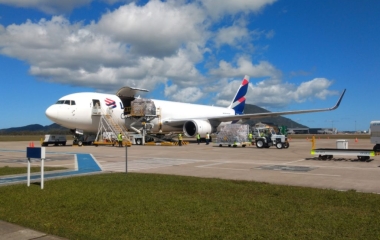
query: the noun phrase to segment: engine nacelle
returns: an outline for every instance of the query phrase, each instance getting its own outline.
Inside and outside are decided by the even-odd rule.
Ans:
[[[213,127],[212,126],[208,120],[192,120],[185,122],[183,126],[183,131],[186,137],[194,137],[198,132],[201,136],[205,136],[207,134],[205,133],[210,133],[213,131]]]

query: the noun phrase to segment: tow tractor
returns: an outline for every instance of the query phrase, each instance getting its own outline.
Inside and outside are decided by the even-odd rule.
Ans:
[[[276,146],[278,149],[287,148],[289,147],[289,143],[287,138],[286,136],[281,134],[277,134],[271,126],[270,128],[264,127],[258,127],[252,129],[255,140],[256,146],[258,148],[268,148],[271,146]]]

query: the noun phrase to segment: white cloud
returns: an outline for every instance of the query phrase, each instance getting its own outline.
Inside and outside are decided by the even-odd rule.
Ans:
[[[133,3],[128,5],[125,5],[114,11],[103,15],[96,27],[103,33],[111,36],[118,41],[125,42],[129,44],[133,53],[141,55],[145,55],[159,57],[175,55],[179,48],[190,43],[202,47],[205,43],[207,35],[204,23],[206,17],[203,10],[191,4],[177,6],[174,2],[163,2],[156,0],[152,0],[144,6],[137,6]]]
[[[217,18],[227,14],[228,15],[234,15],[241,12],[247,13],[254,12],[258,12],[262,10],[266,6],[274,3],[277,0],[233,0],[235,1],[227,0],[201,0],[200,2],[203,4],[212,18]]]
[[[0,0],[0,4],[3,4],[15,7],[31,8],[36,9],[45,13],[50,14],[59,14],[68,13],[72,11],[73,9],[81,7],[85,5],[88,5],[95,0]],[[107,3],[111,5],[120,2],[124,2],[126,3],[135,1],[133,0],[99,0]]]
[[[172,95],[173,100],[181,102],[195,102],[200,99],[203,95],[202,90],[196,87],[186,87],[188,88],[184,88],[178,91]]]
[[[280,70],[276,69],[273,65],[266,61],[260,61],[258,65],[253,65],[249,59],[245,57],[240,57],[237,61],[236,66],[234,66],[230,63],[223,60],[219,62],[219,69],[210,69],[210,73],[217,76],[232,77],[236,77],[241,76],[248,75],[252,78],[270,77],[274,79],[280,78],[282,74]]]
[[[69,12],[75,8],[85,5],[89,4],[92,0],[0,0],[0,4],[3,4],[18,7],[30,8],[34,8],[46,13],[51,14],[55,14],[60,13]]]
[[[153,0],[142,6],[131,3],[122,6],[101,16],[99,22],[92,21],[88,26],[81,22],[73,23],[63,16],[54,16],[50,19],[41,19],[35,22],[29,20],[22,24],[11,24],[6,27],[0,26],[0,54],[25,61],[30,65],[29,73],[43,80],[70,85],[92,87],[100,91],[114,92],[119,87],[128,85],[153,90],[157,84],[166,84],[164,95],[170,99],[188,102],[195,102],[206,96],[217,94],[217,105],[228,105],[235,93],[244,75],[249,75],[252,83],[256,78],[262,79],[259,83],[251,84],[247,101],[264,106],[281,107],[293,101],[301,102],[311,97],[323,98],[334,93],[328,90],[332,82],[326,79],[314,79],[296,86],[292,84],[282,82],[282,72],[267,61],[259,61],[256,65],[245,55],[241,56],[245,46],[264,35],[268,38],[275,36],[273,31],[251,31],[246,27],[248,19],[240,18],[228,27],[223,27],[216,19],[210,20],[210,16],[233,15],[239,13],[257,12],[267,5],[272,4],[275,0],[248,1],[206,0],[202,3],[170,0],[162,2],[157,0]],[[11,4],[15,6],[53,9],[44,11],[57,12],[74,8],[89,3],[91,0],[62,1],[38,0],[12,1],[0,0],[0,4]],[[213,60],[213,55],[223,45],[233,46],[237,53],[232,61],[218,60],[218,66],[206,72],[205,55],[210,55]],[[104,0],[111,4],[119,0]],[[166,85],[170,80],[171,86]]]
[[[249,39],[249,33],[247,28],[246,27],[236,26],[229,26],[231,27],[227,27],[219,29],[214,40],[217,46],[218,47],[219,47],[224,44],[230,45],[233,46],[238,46],[238,43],[243,41],[247,42]]]

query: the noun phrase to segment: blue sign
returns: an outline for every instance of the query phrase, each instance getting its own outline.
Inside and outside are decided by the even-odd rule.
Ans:
[[[27,147],[26,156],[28,158],[36,158],[40,159],[45,158],[45,148],[31,147]]]

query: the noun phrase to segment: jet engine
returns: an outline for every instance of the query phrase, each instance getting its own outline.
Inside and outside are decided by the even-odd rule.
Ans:
[[[198,133],[202,135],[204,135],[207,133],[211,133],[213,129],[213,127],[212,126],[208,120],[189,120],[191,121],[186,121],[183,126],[183,131],[186,137],[193,137]]]

